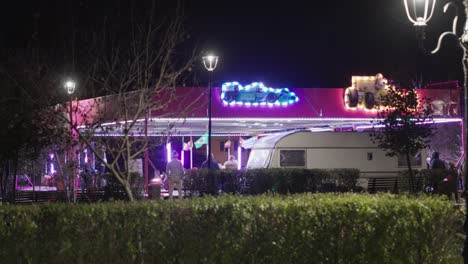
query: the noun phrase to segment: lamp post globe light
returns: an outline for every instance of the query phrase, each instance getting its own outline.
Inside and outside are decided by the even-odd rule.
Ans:
[[[209,92],[208,113],[208,133],[207,154],[207,159],[208,163],[207,166],[209,170],[211,167],[211,163],[212,159],[211,154],[211,145],[212,123],[212,74],[216,67],[218,62],[218,56],[213,55],[203,56],[203,63],[209,75],[209,80],[208,84],[209,88]]]
[[[76,83],[74,80],[68,79],[68,80],[64,82],[63,86],[64,88],[67,92],[69,96],[69,105],[70,109],[69,110],[70,126],[71,132],[73,128],[72,111],[73,111],[72,104],[72,96],[75,91],[76,87]]]
[[[434,12],[436,0],[403,0],[406,12],[408,18],[414,25],[418,39],[418,45],[424,54],[431,55],[436,53],[441,49],[441,44],[445,37],[451,36],[456,38],[463,51],[463,58],[462,58],[464,77],[464,99],[463,108],[464,106],[463,119],[462,136],[464,149],[463,151],[464,159],[463,166],[464,189],[465,205],[468,212],[468,183],[466,175],[467,155],[466,157],[467,140],[468,96],[468,24],[468,0],[450,0],[445,4],[443,10],[445,14],[449,7],[455,8],[456,14],[452,23],[452,30],[444,32],[440,35],[435,49],[431,51],[426,49],[424,45],[426,27]],[[464,262],[468,264],[468,236],[465,239],[463,254]],[[459,19],[465,22],[462,33],[458,28],[457,24]],[[465,217],[464,232],[468,235],[468,213]]]
[[[69,95],[73,94],[75,90],[76,86],[76,82],[72,80],[68,80],[64,83],[64,87]]]

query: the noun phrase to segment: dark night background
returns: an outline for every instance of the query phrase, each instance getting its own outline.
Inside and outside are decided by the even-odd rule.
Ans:
[[[191,32],[191,43],[197,46],[201,52],[214,51],[221,57],[215,73],[216,84],[235,80],[243,82],[262,81],[274,87],[346,87],[350,85],[351,75],[374,75],[379,72],[392,79],[406,83],[413,79],[421,79],[425,83],[462,79],[461,51],[453,39],[445,42],[440,53],[430,57],[423,56],[418,49],[413,27],[406,17],[402,0],[316,1],[251,1],[230,1],[199,0],[184,2],[187,29]],[[10,1],[1,5],[0,46],[9,48],[24,47],[32,37],[34,32],[38,33],[42,46],[53,50],[56,46],[50,44],[50,39],[55,39],[57,43],[69,33],[72,27],[82,29],[93,29],[105,16],[116,20],[125,19],[124,13],[131,1],[66,0],[34,1],[19,0],[14,2]],[[435,47],[437,36],[445,30],[450,30],[453,11],[442,14],[443,1],[438,1],[434,17],[429,23],[426,44],[429,49]],[[171,15],[175,1],[162,1],[159,5],[159,15]],[[203,85],[206,75],[200,62],[197,69],[199,84]],[[143,12],[148,1],[133,1]],[[120,33],[125,37],[125,31]]]

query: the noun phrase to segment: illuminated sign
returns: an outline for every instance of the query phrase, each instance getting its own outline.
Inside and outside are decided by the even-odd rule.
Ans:
[[[262,82],[255,82],[245,86],[240,85],[238,82],[227,82],[222,85],[221,98],[224,105],[235,106],[233,105],[256,106],[286,106],[298,102],[299,100],[298,96],[287,88],[274,88],[266,87]]]
[[[386,79],[380,73],[375,76],[352,76],[352,86],[346,89],[344,99],[345,105],[348,109],[352,109],[377,110],[375,106],[379,106],[381,99],[381,97],[386,95],[388,91],[389,87]]]

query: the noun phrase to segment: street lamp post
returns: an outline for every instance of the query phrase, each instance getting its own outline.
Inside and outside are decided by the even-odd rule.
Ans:
[[[431,18],[433,14],[436,2],[436,0],[423,0],[413,1],[403,0],[408,19],[414,24],[419,43],[419,47],[425,54],[430,55],[435,54],[440,50],[442,41],[446,37],[451,36],[457,39],[460,46],[463,50],[463,59],[462,59],[464,74],[464,106],[462,134],[464,150],[463,149],[464,161],[464,173],[466,173],[467,158],[466,154],[467,142],[467,133],[468,103],[468,26],[468,0],[459,1],[455,0],[451,0],[445,4],[443,11],[446,12],[450,6],[454,7],[456,10],[456,15],[453,20],[451,31],[446,31],[440,35],[435,49],[431,51],[427,50],[424,45],[425,35],[425,30],[428,22]],[[465,205],[468,212],[468,183],[466,175],[464,175],[464,189]],[[468,236],[465,239],[463,252],[464,262],[468,264]],[[460,18],[466,21],[462,32],[459,32],[457,23]],[[465,217],[464,231],[467,236],[468,234],[468,213]],[[462,8],[465,12],[460,12]]]
[[[218,56],[210,55],[203,57],[203,63],[209,74],[209,81],[208,86],[209,86],[208,119],[209,119],[208,126],[208,136],[207,153],[208,157],[207,158],[208,162],[207,167],[209,170],[211,167],[211,163],[212,159],[211,154],[211,145],[212,123],[212,74],[217,65],[218,61]]]
[[[76,88],[76,82],[72,80],[67,80],[64,84],[64,88],[65,88],[69,96],[69,105],[70,109],[69,110],[70,128],[70,132],[73,140],[73,134],[74,136],[73,129],[73,113],[72,115],[73,109],[72,105],[73,101],[73,94]],[[74,148],[72,144],[71,151],[68,162],[73,165],[74,157]],[[73,183],[73,190],[74,194],[73,195],[73,201],[75,201],[75,186],[75,177],[72,177]],[[74,168],[70,167],[72,176],[74,173]],[[70,183],[68,183],[68,186],[70,186]]]

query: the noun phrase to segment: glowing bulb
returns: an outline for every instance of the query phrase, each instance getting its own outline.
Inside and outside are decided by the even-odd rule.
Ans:
[[[203,63],[205,67],[208,71],[214,71],[215,67],[216,68],[218,60],[218,56],[210,55],[206,56],[205,56],[201,59],[203,59]]]
[[[404,0],[404,4],[406,13],[408,18],[412,23],[413,21],[414,26],[426,26],[428,21],[431,19],[433,14],[436,1],[437,0],[422,0],[412,1],[411,5],[408,4],[408,0]],[[411,14],[415,14],[413,18]]]
[[[75,82],[72,80],[67,80],[64,84],[64,88],[67,90],[68,94],[73,94],[75,90],[76,86],[76,82]]]

